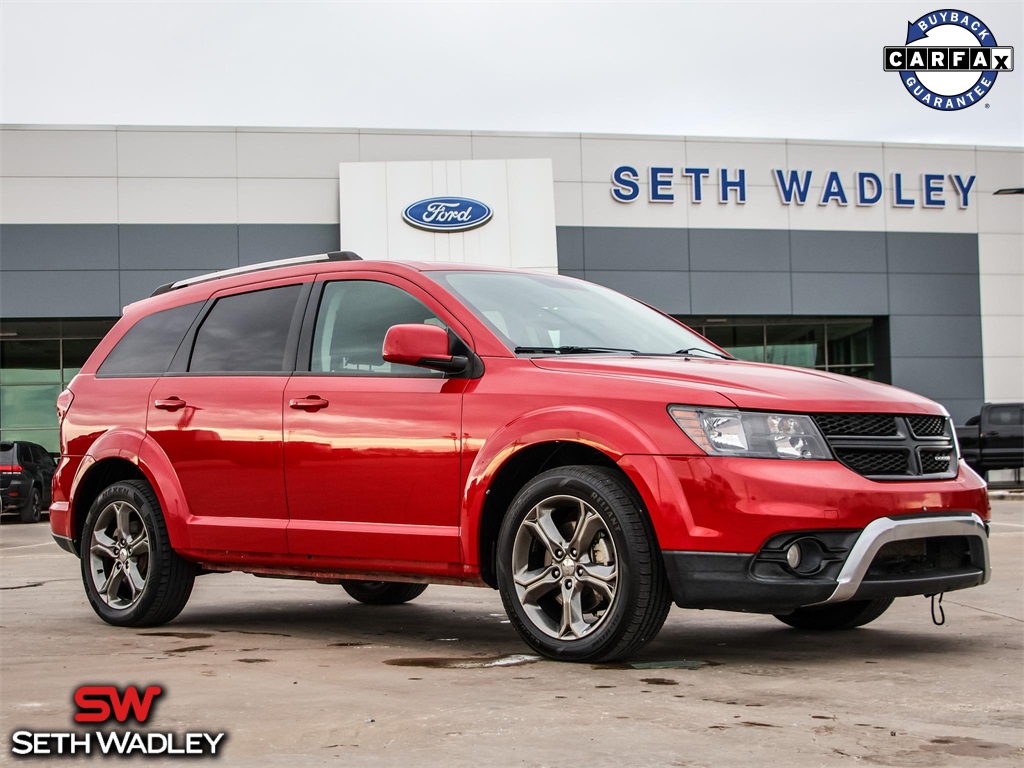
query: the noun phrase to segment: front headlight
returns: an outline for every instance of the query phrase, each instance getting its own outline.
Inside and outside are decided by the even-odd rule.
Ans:
[[[821,434],[809,416],[801,415],[717,409],[697,409],[674,405],[667,409],[679,427],[701,448],[711,455],[795,459],[832,459],[831,455]]]

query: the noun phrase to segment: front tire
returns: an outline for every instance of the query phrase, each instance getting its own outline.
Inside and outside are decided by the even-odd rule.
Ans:
[[[195,566],[179,557],[171,547],[159,503],[151,487],[145,481],[129,480],[115,483],[100,493],[87,515],[82,536],[81,567],[86,593],[94,610],[103,620],[112,625],[140,627],[161,625],[175,618],[185,606],[192,591],[196,570]]]
[[[893,598],[886,599],[851,601],[831,605],[815,606],[798,609],[792,613],[784,615],[776,614],[775,617],[782,622],[797,629],[819,631],[844,631],[868,624],[882,615],[893,604]]]
[[[428,585],[424,584],[380,581],[376,582],[352,580],[343,580],[341,584],[343,589],[353,598],[361,603],[373,605],[397,605],[413,600],[424,592]]]
[[[618,472],[600,466],[565,466],[539,474],[516,495],[501,526],[497,548],[497,581],[506,613],[526,644],[551,659],[581,662],[609,661],[637,651],[657,635],[672,603],[661,555],[652,527],[634,490]]]
[[[40,523],[42,511],[41,494],[39,488],[33,487],[30,495],[29,502],[24,509],[20,510],[20,519],[22,523]]]

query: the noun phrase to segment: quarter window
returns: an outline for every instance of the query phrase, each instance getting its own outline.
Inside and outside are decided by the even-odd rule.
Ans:
[[[202,323],[196,335],[189,367],[190,372],[217,373],[250,372],[274,373],[292,370],[293,366],[285,359],[288,338],[301,288],[298,284],[226,296],[218,300]]]
[[[444,374],[412,366],[392,364],[383,360],[382,354],[385,335],[392,326],[402,324],[432,324],[446,329],[445,324],[420,301],[405,291],[389,284],[374,281],[353,280],[331,282],[325,286],[317,317],[310,368],[314,372],[372,376],[440,376]]]
[[[97,371],[98,375],[115,376],[159,376],[166,372],[188,329],[197,316],[203,304],[199,302],[154,313],[139,320],[124,336],[111,351]],[[81,366],[76,358],[74,362]]]

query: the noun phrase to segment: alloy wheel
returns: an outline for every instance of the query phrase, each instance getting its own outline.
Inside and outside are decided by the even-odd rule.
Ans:
[[[547,636],[561,640],[574,640],[588,637],[600,627],[615,602],[618,571],[615,545],[604,519],[592,505],[575,496],[557,495],[546,498],[531,508],[522,520],[516,533],[512,550],[512,566],[516,597],[532,624]]]
[[[89,547],[89,552],[92,580],[100,599],[111,608],[124,611],[136,604],[142,595],[149,574],[150,546],[149,534],[139,510],[126,500],[115,500],[101,510],[94,526]]]

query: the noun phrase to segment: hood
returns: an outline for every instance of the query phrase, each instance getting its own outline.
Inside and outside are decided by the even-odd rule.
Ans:
[[[814,370],[740,361],[679,357],[642,357],[594,354],[588,355],[533,358],[532,362],[539,368],[551,371],[642,381],[648,384],[680,385],[680,400],[670,401],[688,405],[695,389],[716,392],[742,409],[817,413],[826,412],[861,412],[915,414],[935,414],[944,412],[941,406],[926,398],[885,384]]]

